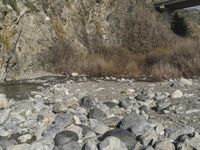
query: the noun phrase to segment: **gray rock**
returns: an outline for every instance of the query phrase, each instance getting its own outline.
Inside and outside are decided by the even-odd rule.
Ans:
[[[178,149],[189,150],[199,150],[200,148],[200,137],[199,133],[195,132],[194,135],[190,136],[192,137],[185,136],[180,140],[178,141],[177,146]]]
[[[102,122],[99,121],[95,119],[89,119],[90,127],[91,125],[92,130],[99,134],[103,134],[108,131],[109,131],[109,127]]]
[[[157,142],[158,138],[158,135],[155,130],[151,129],[153,130],[151,130],[144,134],[140,136],[139,137],[140,142],[145,146],[152,145],[153,145]]]
[[[149,112],[150,108],[146,105],[142,105],[139,109],[139,110],[144,112],[147,113]]]
[[[43,136],[46,137],[50,137],[48,136],[54,137],[57,133],[61,132],[65,128],[69,126],[73,123],[73,116],[65,113],[61,113],[59,114],[55,117],[55,118],[54,122],[43,132]]]
[[[168,137],[169,138],[173,140],[175,140],[182,135],[186,134],[186,135],[195,133],[194,132],[194,128],[188,126],[186,127],[181,128],[174,130],[170,131]]]
[[[115,116],[107,119],[106,119],[103,121],[107,126],[112,127],[116,127],[119,123],[121,120],[119,117]]]
[[[54,143],[52,138],[50,138],[46,137],[48,138],[43,138],[39,140],[35,141],[29,146],[27,150],[52,150],[54,146]]]
[[[55,113],[66,112],[70,109],[69,108],[75,109],[76,108],[79,106],[78,101],[77,103],[76,99],[70,98],[72,99],[69,99],[65,101],[59,102],[54,105],[53,110]]]
[[[172,142],[171,140],[167,139],[163,139],[163,140],[156,143],[155,145],[155,149],[158,150],[175,150],[175,146]]]
[[[119,105],[115,104],[117,103],[112,102],[104,102],[104,106],[105,105],[110,108],[113,108]]]
[[[132,132],[137,136],[141,135],[147,132],[153,128],[153,126],[148,123],[143,116],[136,114],[132,114],[125,116],[125,118],[119,123],[119,127],[123,129],[130,129],[131,131]]]
[[[156,150],[151,146],[146,146],[148,147],[144,148],[144,150]]]
[[[80,105],[81,107],[90,108],[94,107],[94,100],[90,98],[92,97],[87,96],[83,96],[85,97],[82,97],[80,101]]]
[[[6,122],[10,114],[11,110],[12,109],[7,109],[3,110],[0,110],[0,125],[1,125]]]
[[[104,112],[97,108],[93,108],[93,110],[92,108],[88,114],[88,117],[94,119],[98,119],[96,120],[103,121],[101,120],[105,119],[105,115]]]
[[[111,137],[108,137],[102,141],[99,145],[100,150],[128,150],[125,144],[119,139],[115,137],[109,136]]]
[[[146,96],[143,94],[138,94],[135,98],[136,100],[141,101],[145,101],[146,100]]]
[[[82,133],[84,137],[87,133],[88,133],[92,131],[92,129],[85,125],[77,125],[82,128]]]
[[[30,150],[30,145],[28,144],[20,144],[18,145],[11,145],[6,148],[6,150]],[[48,150],[46,149],[39,149],[42,150]],[[33,150],[32,148],[31,150]],[[41,145],[41,147],[42,147],[42,146]]]
[[[129,99],[125,99],[127,100],[121,100],[119,104],[119,106],[125,108],[126,109],[131,106],[131,103]]]
[[[56,135],[54,139],[55,145],[58,146],[62,146],[72,141],[78,141],[78,139],[79,139],[77,134],[75,132],[64,130],[66,131],[63,131],[57,134]]]
[[[94,140],[90,139],[88,140],[87,141],[83,147],[83,150],[98,150],[98,149]]]
[[[156,104],[157,113],[158,112],[163,112],[161,111],[165,110],[171,106],[171,105],[170,101],[169,103],[167,99],[161,99],[163,100],[159,100]]]
[[[55,117],[54,124],[58,124],[66,127],[72,124],[73,122],[73,116],[70,114],[65,113],[61,113],[59,114]]]
[[[81,150],[81,148],[77,142],[73,141],[71,142],[70,142],[64,145],[60,146],[57,147],[57,150]],[[55,150],[55,148],[53,149]]]
[[[116,129],[109,131],[103,135],[103,139],[105,139],[110,136],[112,136],[116,137],[122,141],[126,145],[128,149],[134,149],[135,146],[137,142],[136,137],[134,134],[126,130],[122,129],[120,129],[116,128]]]

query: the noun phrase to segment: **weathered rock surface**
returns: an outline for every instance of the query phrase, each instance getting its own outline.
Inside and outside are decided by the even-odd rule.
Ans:
[[[30,97],[26,100],[15,101],[5,96],[7,101],[7,106],[0,110],[0,148],[14,150],[63,150],[68,149],[81,150],[113,149],[158,150],[170,150],[183,149],[187,150],[200,149],[199,123],[200,119],[199,115],[200,111],[193,111],[200,109],[199,96],[200,98],[199,89],[200,81],[196,80],[192,80],[193,85],[184,84],[179,80],[175,80],[159,82],[153,85],[143,82],[129,82],[124,79],[117,81],[105,81],[102,79],[95,79],[95,82],[86,80],[79,83],[72,80],[66,80],[65,83],[54,83],[48,82],[48,86],[41,88],[41,91],[31,93]],[[178,89],[181,90],[183,94],[181,98],[172,98],[169,93],[172,93]],[[88,93],[95,96],[93,101],[87,99],[81,102],[81,99]],[[125,89],[131,89],[136,89],[128,96],[121,93]],[[144,94],[145,100],[134,99],[139,94]],[[112,103],[109,108],[104,101],[108,102],[108,98]],[[62,104],[64,105],[58,108],[55,112],[55,105]],[[129,102],[130,106],[119,103],[125,101]],[[106,89],[101,94],[102,90],[98,91],[99,87]],[[171,87],[171,84],[176,84],[176,86]],[[80,76],[77,78],[84,78]],[[191,94],[190,96],[185,96]]]

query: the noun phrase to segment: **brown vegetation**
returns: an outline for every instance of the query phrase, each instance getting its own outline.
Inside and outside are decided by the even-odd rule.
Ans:
[[[156,19],[156,15],[145,8],[138,7],[132,19],[133,20],[127,20],[126,29],[128,29],[124,33],[122,45],[117,47],[113,46],[98,46],[101,44],[95,43],[94,47],[97,49],[89,49],[84,55],[77,53],[78,49],[74,49],[65,38],[65,34],[62,23],[58,20],[53,22],[55,32],[57,36],[57,40],[54,45],[49,51],[45,52],[40,56],[41,62],[48,71],[64,74],[69,74],[73,72],[76,72],[80,74],[85,74],[93,76],[103,76],[130,77],[139,78],[143,75],[145,75],[152,79],[157,80],[176,78],[181,76],[188,77],[200,76],[200,42],[193,39],[180,37],[176,36],[167,26]]]

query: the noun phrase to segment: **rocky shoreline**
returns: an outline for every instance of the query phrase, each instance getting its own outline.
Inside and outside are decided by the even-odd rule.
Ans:
[[[7,98],[5,94],[0,94],[0,150],[93,150],[171,150],[200,150],[200,145],[199,125],[200,119],[200,80],[190,80],[182,78],[177,80],[172,80],[160,82],[136,82],[132,80],[109,78],[99,78],[91,81],[86,77],[78,77],[78,81],[68,80],[62,83],[52,84],[47,87],[39,86],[37,91],[32,91],[28,99],[16,100]]]

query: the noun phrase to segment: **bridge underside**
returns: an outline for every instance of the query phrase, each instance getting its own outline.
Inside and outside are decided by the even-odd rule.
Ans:
[[[160,12],[166,11],[166,10],[170,11],[174,11],[180,9],[182,9],[195,6],[200,5],[200,0],[169,0],[167,1],[154,4],[156,10],[158,10]]]

